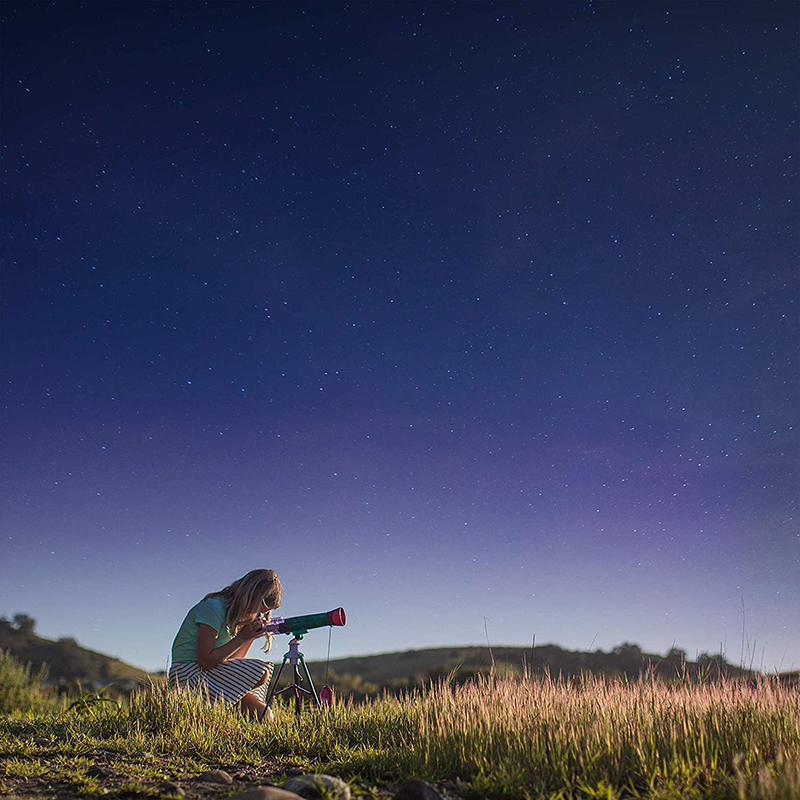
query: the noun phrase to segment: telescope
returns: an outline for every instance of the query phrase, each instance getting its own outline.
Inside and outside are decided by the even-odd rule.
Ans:
[[[284,656],[279,670],[271,685],[266,701],[268,708],[275,695],[290,693],[294,698],[296,716],[299,723],[303,695],[309,695],[317,707],[331,705],[333,698],[332,689],[328,686],[323,686],[320,694],[317,693],[303,655],[299,650],[300,641],[309,630],[326,626],[343,626],[347,623],[344,608],[340,607],[327,612],[286,618],[262,619],[262,634],[292,634],[288,651]],[[276,691],[283,669],[287,662],[292,665],[293,682],[283,689]],[[309,688],[302,686],[304,678]]]
[[[344,608],[340,607],[327,612],[286,618],[278,617],[264,622],[261,633],[301,635],[312,629],[327,626],[343,626],[347,623]]]

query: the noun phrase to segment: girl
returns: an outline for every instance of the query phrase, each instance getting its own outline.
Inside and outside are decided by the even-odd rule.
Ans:
[[[262,633],[261,614],[268,620],[271,611],[281,606],[282,586],[276,572],[266,569],[256,569],[219,591],[210,593],[190,610],[183,622],[172,645],[172,665],[169,672],[169,682],[206,692],[210,700],[238,706],[247,717],[260,720],[272,718],[271,710],[264,704],[273,668],[272,662],[245,657],[255,638],[266,636],[265,652],[271,647],[271,635]]]

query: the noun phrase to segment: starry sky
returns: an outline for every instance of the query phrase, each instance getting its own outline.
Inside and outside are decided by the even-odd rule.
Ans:
[[[768,670],[800,667],[800,537],[798,533],[798,6],[789,2],[21,3],[2,6],[2,526],[0,614],[29,613],[45,637],[67,637],[145,668],[163,670],[176,629],[192,604],[255,567],[273,567],[284,579],[284,616],[347,608],[348,626],[333,632],[331,657],[452,644],[556,644],[585,651],[635,641],[648,651],[720,652]],[[325,657],[327,631],[306,636],[307,657]]]

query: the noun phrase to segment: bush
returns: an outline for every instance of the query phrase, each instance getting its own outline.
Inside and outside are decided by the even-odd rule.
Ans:
[[[8,714],[14,711],[23,711],[42,710],[53,703],[52,691],[44,685],[49,673],[44,664],[34,675],[30,665],[22,662],[6,650],[0,650],[0,713]]]

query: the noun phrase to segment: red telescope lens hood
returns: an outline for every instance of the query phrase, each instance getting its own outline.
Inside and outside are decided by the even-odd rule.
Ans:
[[[328,624],[332,626],[344,626],[346,623],[346,617],[345,610],[341,607],[340,607],[328,612]]]

